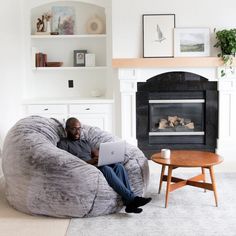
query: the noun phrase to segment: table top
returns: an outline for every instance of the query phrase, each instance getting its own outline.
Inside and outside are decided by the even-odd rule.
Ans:
[[[160,152],[155,154],[151,156],[152,161],[156,162],[156,163],[169,166],[182,167],[208,167],[221,163],[223,160],[223,158],[215,153],[202,151],[186,150],[171,150],[171,155],[170,159],[163,159]]]

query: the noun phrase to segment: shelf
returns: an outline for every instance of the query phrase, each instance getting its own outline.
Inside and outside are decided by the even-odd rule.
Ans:
[[[107,66],[97,66],[95,67],[33,67],[32,70],[37,71],[56,71],[71,70],[100,70],[107,69]]]
[[[106,38],[106,34],[86,34],[82,35],[82,34],[80,35],[31,35],[31,39],[67,39],[84,38]]]
[[[201,68],[212,67],[218,67],[223,65],[223,61],[220,58],[216,57],[177,57],[175,58],[114,58],[112,61],[112,67],[115,68],[157,68],[174,67],[172,68],[181,67],[197,67]],[[234,58],[234,61],[233,66],[236,66],[236,61]]]

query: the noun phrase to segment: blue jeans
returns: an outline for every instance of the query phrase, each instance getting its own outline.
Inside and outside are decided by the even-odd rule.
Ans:
[[[123,165],[119,163],[117,163],[115,164],[97,167],[102,172],[106,179],[109,185],[121,196],[125,206],[126,205],[128,204],[134,199],[135,195],[132,191],[130,187],[127,173]]]

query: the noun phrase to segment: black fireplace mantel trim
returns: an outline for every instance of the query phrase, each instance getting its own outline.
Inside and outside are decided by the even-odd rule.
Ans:
[[[191,91],[202,90],[200,91],[209,90],[217,90],[217,82],[209,82],[208,79],[196,74],[188,72],[168,72],[153,77],[149,79],[145,82],[138,82],[137,85],[137,89],[139,92],[144,91],[152,92],[161,91],[173,91],[171,90],[178,91]]]

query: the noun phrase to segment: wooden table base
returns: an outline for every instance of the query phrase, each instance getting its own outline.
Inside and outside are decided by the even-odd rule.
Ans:
[[[206,189],[210,190],[214,192],[215,202],[216,206],[218,206],[217,196],[216,189],[215,179],[214,175],[213,166],[209,167],[202,167],[202,174],[200,174],[196,176],[189,179],[183,179],[175,177],[172,177],[172,170],[177,168],[179,167],[172,166],[168,166],[168,175],[164,175],[166,165],[162,165],[159,188],[158,192],[160,195],[162,184],[162,182],[165,181],[167,182],[166,191],[165,204],[165,208],[167,208],[168,202],[169,193],[180,188],[185,186],[188,185],[200,188],[203,188],[206,192]],[[206,183],[205,180],[205,169],[209,169],[211,180],[212,183]]]

